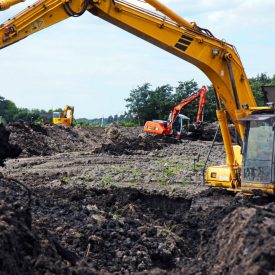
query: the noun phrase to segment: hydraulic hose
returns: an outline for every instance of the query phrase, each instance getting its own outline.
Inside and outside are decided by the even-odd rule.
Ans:
[[[84,13],[87,9],[90,3],[90,0],[84,0],[82,4],[82,10],[79,12],[75,12],[71,7],[68,1],[64,4],[64,8],[66,12],[69,16],[76,17],[78,17],[84,14]]]

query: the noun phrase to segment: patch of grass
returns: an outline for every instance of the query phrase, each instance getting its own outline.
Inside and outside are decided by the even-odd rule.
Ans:
[[[195,171],[199,171],[203,169],[204,167],[204,163],[202,162],[196,162],[195,164],[195,168],[193,164],[193,170]]]
[[[187,160],[190,160],[190,157],[188,156],[181,156],[181,160],[185,160],[183,161]]]
[[[188,185],[188,182],[186,180],[182,180],[181,185],[184,186]]]
[[[134,179],[135,180],[139,179],[142,174],[142,172],[140,170],[136,169],[131,169],[129,172],[133,175]]]
[[[117,173],[122,173],[129,172],[127,171],[131,168],[127,167],[123,167],[113,166],[111,169],[112,172]]]
[[[175,175],[175,174],[172,169],[167,168],[169,169],[164,169],[163,172],[167,177],[174,177]]]
[[[77,177],[74,179],[79,180],[87,182],[89,182],[93,179],[90,177],[86,177],[88,176],[84,177],[86,176],[79,176],[81,177]]]
[[[168,179],[164,178],[160,178],[159,181],[161,185],[166,185],[168,181]]]
[[[64,183],[62,184],[67,183],[65,184],[70,183],[68,182],[72,179],[69,177],[64,177],[61,179],[61,183]]]
[[[168,233],[168,234],[172,232],[172,227],[170,225],[164,224],[163,229],[162,227],[162,231]]]
[[[102,182],[107,185],[112,183],[113,181],[114,180],[108,177],[104,177],[106,178],[102,178]]]

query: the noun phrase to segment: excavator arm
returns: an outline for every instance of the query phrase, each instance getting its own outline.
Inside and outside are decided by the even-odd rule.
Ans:
[[[173,124],[180,111],[186,107],[195,100],[200,97],[200,98],[196,123],[200,123],[202,120],[202,118],[204,106],[206,102],[206,96],[207,90],[205,86],[203,86],[200,90],[192,95],[188,98],[187,99],[183,99],[180,103],[172,109],[171,114],[170,113],[167,129],[168,134],[169,133],[173,132],[172,131]]]
[[[205,107],[206,102],[206,98],[207,90],[205,86],[204,85],[200,91],[200,99],[199,103],[197,116],[196,121],[197,125],[198,124],[202,123],[204,118],[203,119]]]

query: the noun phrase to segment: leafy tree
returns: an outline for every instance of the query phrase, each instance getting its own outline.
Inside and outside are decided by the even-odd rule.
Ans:
[[[258,106],[261,106],[265,105],[265,101],[264,96],[262,90],[262,86],[269,85],[275,85],[275,75],[272,76],[274,77],[269,77],[266,73],[262,73],[260,74],[259,74],[255,77],[249,78],[250,85],[254,94],[256,101]]]
[[[195,80],[193,79],[190,81],[183,81],[185,82],[180,81],[179,80],[178,85],[175,89],[174,101],[176,102],[180,102],[183,99],[185,99],[189,97],[193,94],[197,92],[199,89],[197,82],[193,81]]]
[[[106,123],[109,124],[113,123],[114,122],[114,118],[111,114],[110,116],[108,116]]]
[[[205,108],[204,119],[205,122],[212,122],[217,121],[216,114],[216,101],[215,96],[214,89],[212,85],[208,86],[207,87],[207,100]]]
[[[186,99],[197,92],[200,88],[198,86],[197,81],[196,83],[193,79],[190,81],[178,82],[178,86],[175,89],[175,93],[173,97],[174,99],[174,107],[177,103],[178,104],[182,101],[180,100]],[[197,115],[199,98],[192,102],[182,110],[182,113],[191,119],[191,121],[195,121]]]
[[[12,101],[8,100],[7,101],[4,97],[0,97],[0,116],[7,122],[9,122],[14,120],[14,117],[18,111],[17,107],[16,106]]]
[[[164,86],[157,87],[154,91],[150,91],[148,101],[148,106],[146,114],[146,121],[153,118],[156,119],[167,119],[168,115],[174,104],[173,101],[172,90],[173,92],[173,87],[169,85],[162,85]]]
[[[127,104],[126,106],[129,110],[129,114],[133,116],[135,120],[137,120],[139,125],[144,124],[148,116],[147,111],[148,113],[150,106],[148,105],[151,89],[150,91],[150,86],[152,86],[148,83],[146,83],[141,86],[138,86],[137,88],[130,91],[130,95],[126,100]]]
[[[133,115],[134,119],[139,122],[140,125],[143,125],[147,120],[158,119],[166,120],[171,110],[175,105],[179,104],[181,100],[187,98],[199,90],[198,85],[194,80],[190,80],[192,81],[179,82],[178,86],[175,89],[175,93],[172,86],[167,84],[156,88],[155,90],[150,89],[151,85],[147,83],[131,91],[130,97],[125,100],[128,102],[127,106],[129,110],[129,114]],[[183,113],[189,117],[194,121],[196,119],[197,111],[197,107],[194,102],[184,109]],[[209,119],[213,112],[208,112]],[[198,98],[196,104],[198,104]]]

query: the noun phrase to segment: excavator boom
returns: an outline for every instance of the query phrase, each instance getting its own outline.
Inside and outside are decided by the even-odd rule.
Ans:
[[[25,10],[1,25],[0,30],[0,48],[5,47],[22,39],[34,33],[72,16],[76,17],[81,15],[86,9],[91,13],[177,56],[193,64],[203,71],[212,82],[220,100],[225,107],[234,123],[240,118],[246,116],[249,112],[242,108],[243,103],[255,108],[256,103],[246,76],[240,59],[234,47],[226,42],[213,37],[210,32],[193,25],[174,13],[156,0],[146,1],[150,4],[153,5],[162,12],[165,16],[161,16],[122,0],[113,1],[109,0],[104,1],[94,0],[89,1],[73,0],[69,2],[58,0],[41,0],[30,6]],[[244,128],[239,124],[235,125],[242,139],[244,134]]]

